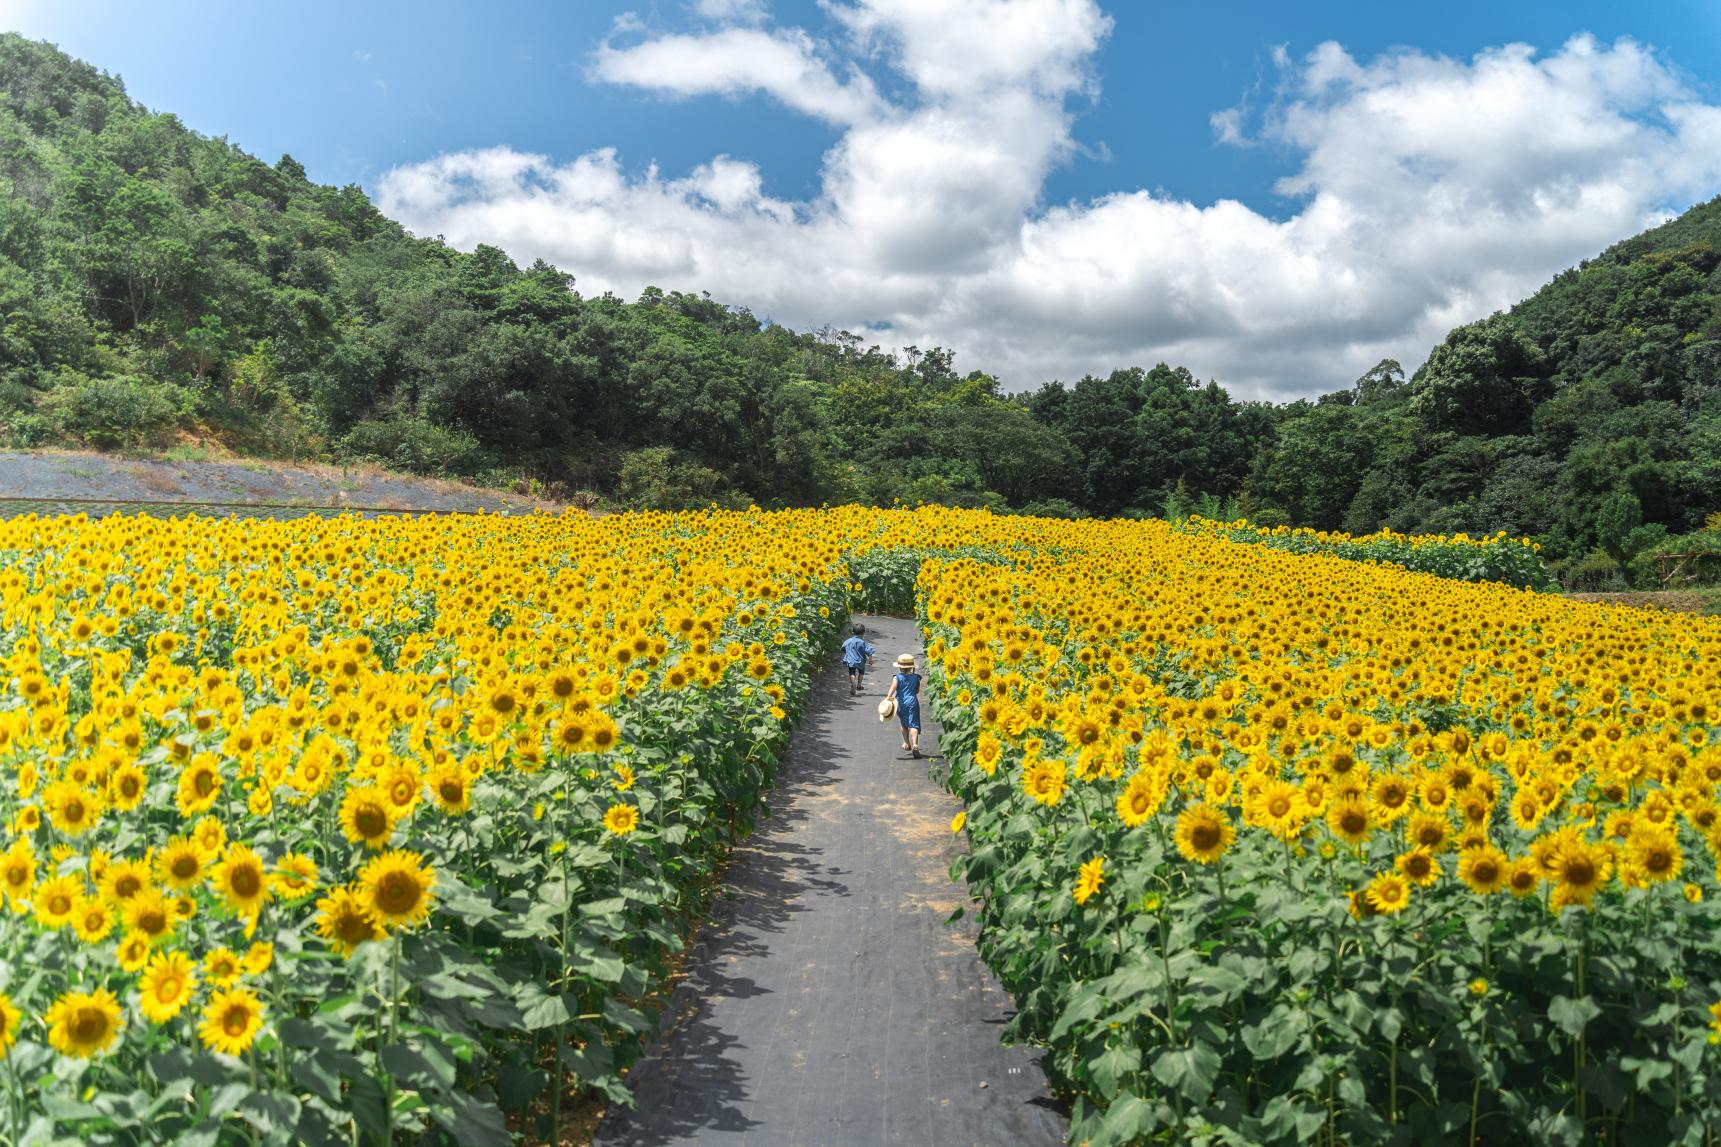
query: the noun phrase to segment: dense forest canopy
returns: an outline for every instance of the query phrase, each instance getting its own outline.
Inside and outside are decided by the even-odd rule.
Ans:
[[[1125,514],[1190,508],[1346,531],[1505,531],[1539,537],[1555,560],[1618,569],[1664,533],[1695,529],[1721,502],[1721,200],[1709,202],[1564,274],[1512,310],[1454,330],[1411,378],[1390,360],[1333,394],[1282,406],[1234,401],[1221,386],[1164,363],[1007,395],[996,378],[959,370],[949,348],[886,353],[845,331],[794,332],[703,296],[649,289],[634,301],[581,295],[572,275],[541,261],[523,269],[493,246],[464,253],[411,234],[378,212],[359,188],[314,185],[289,155],[272,166],[131,101],[119,81],[46,45],[8,34],[0,42],[0,439],[17,447],[60,442],[133,449],[196,433],[248,454],[373,459],[414,471],[490,479],[520,474],[640,505],[933,501],[1062,514]]]

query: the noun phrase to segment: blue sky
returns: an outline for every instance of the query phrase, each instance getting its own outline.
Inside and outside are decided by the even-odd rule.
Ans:
[[[1601,174],[1609,162],[1646,170],[1710,130],[1667,118],[1669,105],[1711,109],[1721,46],[1714,6],[1692,3],[1096,3],[1092,0],[1002,0],[1043,23],[982,61],[999,22],[985,0],[840,0],[844,15],[810,0],[533,3],[55,3],[0,0],[4,23],[123,76],[133,97],[269,159],[290,151],[320,182],[359,183],[416,230],[442,232],[461,247],[491,237],[521,258],[547,254],[593,287],[701,289],[797,324],[867,327],[887,343],[943,341],[1017,385],[1154,356],[1174,357],[1242,392],[1279,395],[1324,390],[1388,350],[1414,362],[1447,325],[1508,303],[1556,270],[1664,213],[1721,190],[1708,166],[1615,186]],[[1567,117],[1573,134],[1611,139],[1622,122],[1641,138],[1601,156],[1580,141],[1516,169],[1504,154],[1475,169],[1458,138],[1425,154],[1391,144],[1380,162],[1403,171],[1434,169],[1466,198],[1485,192],[1500,225],[1463,251],[1475,263],[1524,224],[1520,212],[1558,187],[1576,197],[1467,275],[1435,257],[1396,254],[1380,235],[1424,226],[1430,202],[1404,192],[1372,203],[1359,191],[1384,105],[1397,117],[1411,96],[1435,107],[1466,85],[1465,114],[1525,123]],[[828,84],[842,110],[810,106],[782,82],[749,79],[750,44],[780,49]],[[1478,58],[1513,42],[1532,46],[1520,80],[1487,87]],[[1251,253],[1282,273],[1271,294],[1242,302]],[[1385,274],[1350,297],[1317,290],[1300,311],[1295,298],[1311,282]],[[1378,214],[1368,231],[1338,234],[1316,206],[1327,199],[1354,217]],[[684,60],[733,50],[731,70],[689,82]],[[1560,53],[1581,32],[1594,37],[1583,77],[1571,78]],[[856,240],[824,286],[812,291],[792,263],[827,266]],[[883,186],[913,184],[916,198],[893,201],[853,190],[874,176]],[[973,164],[977,181],[919,176],[927,163]],[[929,76],[976,68],[974,94]],[[920,202],[933,204],[920,230],[891,231]],[[1212,117],[1236,108],[1239,137],[1224,141]],[[1096,279],[1129,292],[1129,308],[1092,292]],[[1046,28],[1081,30],[1035,55]],[[1478,138],[1477,148],[1512,149],[1511,132]],[[1024,331],[1022,315],[1050,311],[1045,331]],[[1137,262],[1117,266],[1103,250],[1121,244]],[[603,171],[572,165],[615,148]],[[484,157],[432,170],[435,156]],[[993,146],[968,153],[958,145],[978,136]],[[1214,206],[1230,199],[1247,210],[1232,217]]]

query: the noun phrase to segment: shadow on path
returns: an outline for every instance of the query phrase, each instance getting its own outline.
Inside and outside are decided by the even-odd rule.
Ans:
[[[672,992],[657,1040],[629,1077],[638,1108],[612,1111],[595,1138],[600,1147],[653,1147],[660,1144],[1063,1144],[1068,1125],[1052,1103],[1043,1075],[1027,1051],[1000,1047],[997,1032],[1011,1011],[1010,1000],[977,960],[969,921],[944,924],[963,895],[946,874],[957,844],[947,825],[959,804],[926,776],[926,763],[902,755],[894,723],[881,727],[874,708],[890,678],[883,668],[901,651],[921,652],[920,637],[909,620],[865,618],[881,664],[862,697],[851,697],[835,663],[818,683],[771,793],[772,813],[735,854],[711,913],[688,955],[685,980]],[[937,727],[928,717],[922,749],[935,753]]]

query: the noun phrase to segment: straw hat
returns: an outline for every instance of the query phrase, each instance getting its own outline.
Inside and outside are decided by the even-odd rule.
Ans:
[[[914,655],[907,653],[902,653],[896,660],[895,664],[898,669],[908,670],[912,670],[916,668],[916,661]]]
[[[886,722],[895,715],[896,706],[895,702],[892,698],[886,697],[879,702],[877,709],[880,722]]]

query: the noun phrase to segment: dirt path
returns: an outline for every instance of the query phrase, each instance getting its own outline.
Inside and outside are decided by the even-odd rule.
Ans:
[[[704,1143],[762,1145],[889,1144],[1048,1147],[1064,1143],[1067,1123],[1050,1101],[1044,1078],[1030,1053],[998,1044],[1011,1001],[977,960],[969,921],[944,925],[964,895],[946,873],[958,844],[948,825],[959,805],[926,776],[926,762],[906,759],[892,726],[880,726],[875,710],[896,653],[922,649],[912,622],[867,617],[880,657],[866,697],[851,697],[836,663],[819,683],[770,800],[773,811],[734,858],[722,891],[688,958],[686,979],[673,993],[660,1038],[631,1076],[638,1110],[612,1112],[594,1140],[603,1147]],[[936,753],[937,726],[927,717],[923,751]]]

